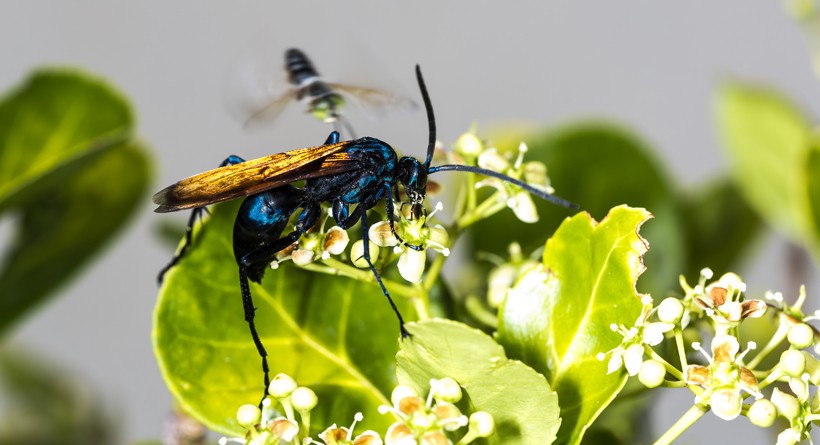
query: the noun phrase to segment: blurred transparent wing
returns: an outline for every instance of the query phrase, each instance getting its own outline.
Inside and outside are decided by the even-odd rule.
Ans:
[[[370,117],[375,118],[380,118],[386,115],[398,115],[411,112],[417,109],[418,105],[412,100],[403,96],[376,89],[336,83],[326,83],[331,89],[343,95],[346,99],[350,99]]]
[[[248,116],[244,123],[245,128],[253,127],[258,125],[269,124],[272,122],[283,112],[287,105],[296,100],[297,93],[297,89],[293,88],[267,103],[262,105],[258,108],[250,111]]]

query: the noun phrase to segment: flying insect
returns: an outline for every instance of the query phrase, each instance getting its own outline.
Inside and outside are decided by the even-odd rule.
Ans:
[[[177,182],[154,195],[155,212],[170,212],[188,209],[201,209],[208,205],[244,197],[235,221],[233,236],[233,251],[239,270],[239,278],[245,318],[262,362],[265,388],[270,384],[267,353],[258,335],[254,322],[255,311],[248,280],[259,283],[268,265],[274,260],[277,253],[295,242],[320,220],[322,202],[330,202],[332,216],[341,229],[348,229],[360,220],[364,250],[363,256],[398,320],[402,338],[409,336],[402,317],[370,259],[367,211],[384,200],[387,217],[394,235],[394,196],[398,196],[399,184],[405,192],[414,215],[422,215],[428,175],[444,171],[463,171],[499,178],[546,200],[568,208],[578,208],[574,204],[498,172],[467,165],[447,165],[431,166],[436,139],[436,129],[432,106],[420,69],[416,65],[416,76],[427,113],[429,134],[426,158],[424,162],[408,156],[399,158],[393,148],[385,142],[370,136],[341,142],[337,131],[332,132],[323,145],[294,150],[248,161],[231,155],[220,167]],[[292,232],[282,236],[289,219],[301,208]],[[176,263],[189,245],[190,237],[186,237],[187,243],[172,263]],[[291,184],[303,180],[306,184],[300,188]],[[410,248],[421,250],[420,246],[406,245]]]
[[[413,110],[416,106],[414,102],[406,98],[376,89],[324,81],[306,54],[298,49],[292,48],[285,51],[285,68],[290,86],[288,90],[253,110],[245,124],[274,120],[291,102],[298,101],[307,102],[308,112],[320,121],[333,124],[337,131],[344,129],[349,138],[356,138],[354,130],[342,113],[347,98],[362,105],[365,110],[380,112],[392,110]]]

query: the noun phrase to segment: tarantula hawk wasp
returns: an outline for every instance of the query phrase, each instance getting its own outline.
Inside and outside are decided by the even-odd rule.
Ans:
[[[436,138],[436,129],[432,106],[420,69],[417,64],[416,75],[428,118],[429,137],[426,158],[423,163],[412,157],[398,157],[394,149],[381,140],[369,137],[340,142],[338,132],[332,132],[324,145],[294,150],[248,161],[233,155],[225,160],[221,167],[184,179],[155,194],[152,201],[158,205],[155,211],[160,213],[191,209],[197,214],[207,205],[244,197],[235,221],[233,236],[234,256],[239,268],[239,279],[245,318],[262,362],[265,390],[270,382],[267,354],[254,324],[255,311],[248,280],[259,283],[266,269],[277,253],[295,242],[321,219],[321,202],[331,202],[331,216],[342,229],[348,229],[360,220],[364,249],[363,256],[398,319],[402,338],[409,337],[403,319],[370,258],[367,211],[384,199],[390,228],[398,239],[393,226],[394,208],[393,196],[398,196],[400,183],[409,198],[413,218],[423,214],[428,175],[445,171],[461,171],[494,177],[515,185],[545,200],[567,208],[578,208],[574,204],[498,172],[467,165],[431,165]],[[282,236],[289,219],[298,209],[302,209],[292,232]],[[191,244],[191,236],[186,236],[185,243],[170,265],[176,264]],[[306,183],[301,189],[290,184],[302,180]],[[188,229],[188,234],[197,216],[192,214]],[[422,247],[406,244],[410,248],[421,251]]]

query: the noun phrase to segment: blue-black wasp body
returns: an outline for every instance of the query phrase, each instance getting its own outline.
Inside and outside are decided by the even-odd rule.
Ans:
[[[422,214],[429,174],[449,170],[470,172],[495,177],[516,185],[542,198],[562,206],[574,208],[573,204],[503,174],[477,167],[461,165],[430,166],[436,139],[435,121],[431,103],[418,65],[416,74],[428,117],[429,135],[426,160],[422,162],[411,157],[398,158],[394,149],[383,141],[369,137],[340,142],[339,133],[334,130],[322,146],[295,150],[248,161],[234,156],[228,158],[221,167],[178,182],[154,195],[153,200],[158,205],[157,212],[168,212],[195,208],[195,213],[210,204],[245,197],[235,221],[233,237],[234,254],[238,267],[245,317],[262,361],[265,389],[269,383],[267,355],[254,325],[254,307],[248,281],[259,282],[277,253],[294,243],[321,219],[321,203],[330,202],[331,216],[342,229],[347,229],[360,222],[364,249],[363,256],[398,319],[402,338],[408,336],[402,317],[371,261],[369,249],[367,211],[383,201],[392,232],[400,240],[394,229],[394,196],[399,196],[399,185],[403,188],[409,200],[414,218]],[[168,267],[177,263],[191,244],[191,228],[196,218],[192,215],[183,247]],[[282,235],[291,217],[298,209],[302,209],[290,234]],[[305,179],[304,187],[299,188],[291,184]],[[420,251],[421,246],[405,245]]]

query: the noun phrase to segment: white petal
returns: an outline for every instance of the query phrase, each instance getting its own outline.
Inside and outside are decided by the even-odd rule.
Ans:
[[[534,202],[528,192],[521,190],[516,193],[512,199],[511,197],[509,204],[513,203],[511,207],[514,213],[522,222],[529,223],[534,223],[538,222],[539,218]]]
[[[620,369],[623,364],[623,357],[622,359],[623,351],[622,347],[614,350],[610,359],[607,366],[608,369],[606,374],[610,374]]]
[[[400,257],[398,263],[399,272],[404,279],[410,282],[416,283],[420,282],[425,267],[426,257],[425,251],[418,251],[411,249],[407,249]]]
[[[631,376],[637,375],[640,369],[643,359],[644,347],[640,344],[633,344],[628,347],[624,353],[624,363],[628,374]]]
[[[674,329],[674,324],[661,322],[654,322],[656,323],[651,323],[645,326],[643,330],[643,342],[651,346],[654,346],[662,342],[664,338],[664,333]]]

